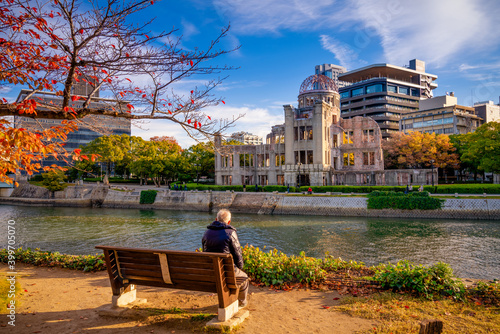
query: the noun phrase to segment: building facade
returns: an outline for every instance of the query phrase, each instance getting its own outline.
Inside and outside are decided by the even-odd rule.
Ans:
[[[492,101],[487,101],[474,103],[474,108],[476,112],[477,116],[481,117],[483,119],[484,123],[487,123],[493,121],[500,122],[500,97],[499,100],[499,104],[494,104],[494,102]]]
[[[434,82],[438,76],[425,73],[425,62],[416,59],[411,60],[407,68],[388,64],[375,64],[341,74],[337,78],[349,84],[339,89],[341,105],[341,117],[346,120],[357,116],[370,117],[377,122],[381,130],[382,138],[388,138],[392,132],[399,132],[399,124],[402,116],[408,113],[418,111],[420,101],[432,97],[432,90],[438,87]]]
[[[401,118],[400,129],[402,132],[407,133],[414,131],[441,134],[464,134],[475,131],[479,126],[483,124],[483,119],[477,115],[475,108],[463,106],[457,104],[457,98],[453,95],[446,95],[420,101],[420,108],[418,111],[407,113]]]
[[[231,140],[235,140],[242,143],[243,144],[247,144],[258,145],[263,143],[262,137],[255,135],[252,134],[247,132],[242,131],[240,132],[234,133],[228,138]]]
[[[129,119],[100,115],[90,115],[81,119],[78,125],[78,130],[68,134],[64,147],[66,151],[71,152],[75,149],[87,144],[95,139],[104,135],[121,134],[131,135],[131,123]],[[49,119],[14,116],[14,128],[25,128],[34,131],[39,131],[52,126],[61,126],[63,120],[57,119]],[[62,98],[51,92],[39,92],[33,95],[33,99],[40,99],[44,103],[57,105],[62,103]],[[102,108],[110,108],[116,105],[116,100],[101,98],[94,98],[95,102],[91,102],[91,107]],[[49,166],[53,164],[63,166],[68,165],[63,161],[49,157],[41,162],[43,166]],[[20,101],[26,97],[31,91],[27,90],[21,90],[17,100]],[[82,100],[70,102],[70,106],[76,110],[83,104]],[[83,92],[85,85],[80,87],[76,87],[75,92]]]
[[[315,66],[315,74],[318,75],[323,75],[333,80],[337,87],[338,88],[340,88],[345,86],[349,83],[339,80],[339,76],[343,73],[347,72],[346,68],[338,65],[330,64],[321,64],[323,65],[319,65]]]

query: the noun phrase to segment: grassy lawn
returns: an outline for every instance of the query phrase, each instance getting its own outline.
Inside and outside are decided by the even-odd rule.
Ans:
[[[456,302],[448,299],[433,301],[412,297],[408,295],[389,292],[385,292],[363,297],[348,297],[342,300],[342,305],[331,309],[359,317],[377,320],[379,325],[364,333],[418,333],[420,328],[420,322],[424,320],[431,320],[435,319],[443,321],[443,333],[500,333],[500,306],[485,306],[478,302],[474,303]]]

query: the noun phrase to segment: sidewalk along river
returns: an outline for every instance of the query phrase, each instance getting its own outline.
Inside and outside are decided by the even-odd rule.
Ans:
[[[500,220],[464,220],[346,217],[257,215],[234,213],[232,221],[237,230],[242,245],[248,244],[267,249],[275,248],[289,255],[297,255],[304,250],[307,256],[322,257],[327,253],[345,260],[363,261],[367,266],[407,259],[420,264],[429,265],[440,261],[449,263],[458,277],[486,279],[500,278]],[[201,247],[201,239],[206,227],[214,218],[215,214],[197,212],[127,209],[103,209],[79,208],[35,207],[0,205],[0,235],[7,235],[7,221],[13,219],[16,223],[16,247],[36,248],[70,254],[94,254],[99,252],[93,247],[100,244],[132,247],[180,250],[194,250]],[[1,238],[0,247],[6,248],[6,238]]]

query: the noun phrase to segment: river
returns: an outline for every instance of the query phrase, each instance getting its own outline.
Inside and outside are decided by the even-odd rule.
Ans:
[[[440,261],[449,263],[457,276],[482,279],[500,278],[500,221],[487,220],[405,219],[305,216],[280,216],[241,214],[235,213],[232,221],[238,232],[241,243],[268,249],[275,248],[289,255],[304,251],[308,256],[323,257],[326,252],[341,259],[363,261],[367,266],[407,259],[419,264],[430,265]],[[201,246],[201,238],[206,227],[214,219],[214,214],[195,212],[156,210],[84,208],[34,207],[0,205],[0,234],[2,238],[0,246],[5,248],[7,243],[7,220],[14,220],[16,228],[16,247],[28,247],[71,254],[96,254],[95,245],[117,245],[130,247],[159,248],[177,250],[193,250]]]

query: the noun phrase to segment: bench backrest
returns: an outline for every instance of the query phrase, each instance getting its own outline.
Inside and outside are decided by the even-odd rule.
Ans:
[[[209,292],[219,293],[219,305],[225,304],[231,300],[220,300],[237,293],[238,289],[235,276],[233,260],[231,254],[178,251],[102,246],[95,247],[104,251],[107,268],[113,290],[113,294],[118,295],[122,289],[130,284]]]

